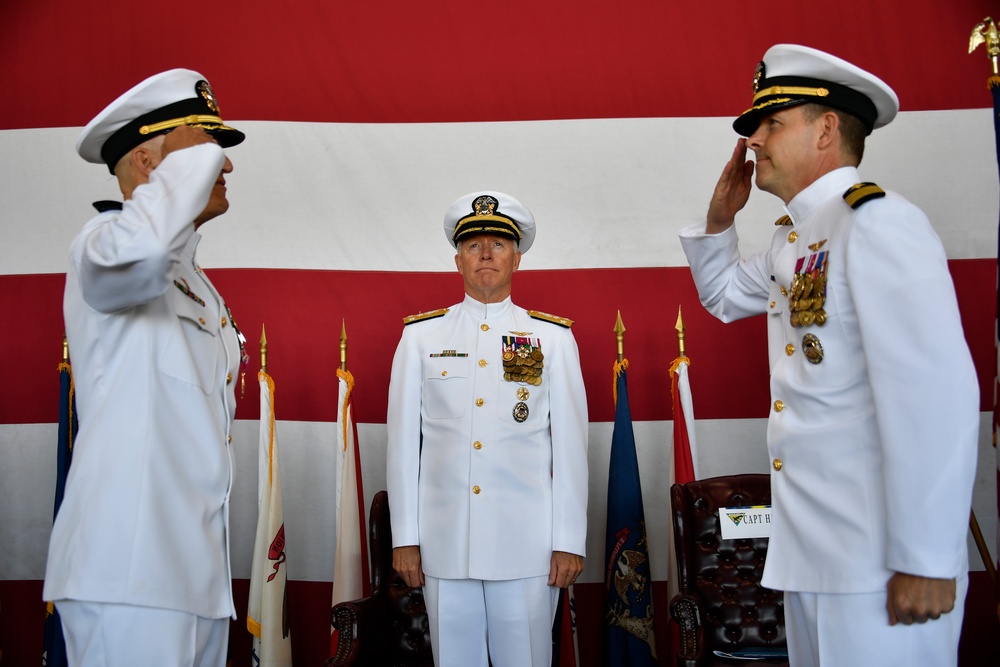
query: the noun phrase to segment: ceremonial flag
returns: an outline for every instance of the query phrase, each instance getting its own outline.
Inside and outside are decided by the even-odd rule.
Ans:
[[[560,591],[560,598],[553,626],[553,652],[552,667],[579,667],[579,653],[577,635],[575,597],[573,591],[573,584]]]
[[[78,428],[71,368],[64,352],[64,360],[58,367],[60,378],[59,417],[57,445],[57,458],[56,485],[54,498],[53,521],[58,513],[64,495],[66,480],[71,462],[73,445]],[[45,620],[42,663],[43,667],[64,667],[68,664],[65,643],[59,615],[52,602],[48,602]]]
[[[994,383],[993,436],[993,446],[995,450],[997,467],[997,516],[996,548],[998,556],[996,563],[996,570],[1000,570],[1000,447],[998,447],[998,435],[1000,435],[1000,237],[998,237],[998,259],[997,276],[998,282],[996,320],[994,332],[997,368]],[[1000,77],[995,75],[990,77],[988,83],[992,96],[994,134],[998,169],[1000,175]],[[1000,581],[994,581],[995,591],[997,599],[997,614],[1000,619]]]
[[[269,375],[263,371],[258,374],[261,390],[260,403],[261,408],[258,468],[258,518],[251,574],[247,627],[253,636],[252,667],[292,667],[291,643],[287,620],[287,599],[286,582],[287,572],[279,458],[275,428],[274,401],[274,383]]]
[[[627,359],[614,365],[616,410],[610,457],[608,490],[605,575],[606,597],[603,616],[605,620],[602,664],[606,667],[638,667],[656,665],[656,654],[650,569],[641,489],[633,428],[628,398],[626,377]]]
[[[697,453],[694,426],[693,406],[688,375],[690,360],[685,356],[680,356],[673,361],[670,368],[673,421],[673,451],[668,482],[668,490],[675,483],[686,483],[697,479]],[[669,542],[668,599],[672,599],[678,592],[676,553],[674,541],[672,508],[668,512]]]
[[[364,501],[360,457],[352,408],[352,398],[354,379],[350,372],[338,368],[337,373],[339,390],[338,394],[337,435],[337,458],[339,473],[336,477],[336,503],[337,533],[334,566],[332,604],[358,599],[370,593],[367,542],[365,534]],[[337,630],[331,626],[330,655],[334,654],[337,643]]]

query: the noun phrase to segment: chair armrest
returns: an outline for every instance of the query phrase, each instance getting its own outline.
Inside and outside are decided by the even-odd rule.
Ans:
[[[704,650],[704,636],[700,616],[699,604],[693,596],[679,592],[671,601],[669,605],[671,616],[679,625],[680,633],[680,641],[675,653],[677,667],[693,667],[701,662]]]
[[[331,622],[337,633],[336,646],[333,647],[333,654],[325,663],[325,667],[343,667],[376,665],[383,664],[385,643],[378,638],[378,629],[386,627],[388,614],[384,599],[380,597],[369,597],[352,601],[338,603],[331,609]]]

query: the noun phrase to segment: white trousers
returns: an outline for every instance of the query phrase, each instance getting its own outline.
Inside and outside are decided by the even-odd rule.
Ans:
[[[886,605],[887,595],[885,591],[857,594],[784,593],[784,609],[790,667],[956,667],[968,579],[962,576],[957,582],[955,609],[937,619],[921,624],[889,626]]]
[[[497,581],[439,579],[425,575],[424,596],[427,609],[434,662],[437,667],[487,667],[491,660],[493,667],[550,667],[552,658],[552,627],[559,598],[559,589],[548,585],[548,576],[524,579]]]
[[[219,667],[226,666],[230,618],[208,619],[179,611],[137,606],[67,600],[55,601],[62,620],[69,667]]]

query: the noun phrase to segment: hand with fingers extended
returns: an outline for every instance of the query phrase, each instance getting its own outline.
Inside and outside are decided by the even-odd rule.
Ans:
[[[747,153],[746,140],[740,137],[730,159],[726,164],[713,193],[708,211],[706,232],[710,234],[721,233],[734,224],[735,216],[747,203],[751,191],[754,162],[746,159]]]
[[[888,581],[887,607],[890,625],[922,623],[939,618],[954,608],[956,597],[956,580],[923,577],[896,572]]]
[[[217,143],[216,139],[201,128],[188,125],[180,125],[169,132],[165,135],[161,153],[161,157],[166,157],[169,153],[205,143]]]
[[[414,587],[422,586],[424,583],[424,578],[422,570],[420,550],[419,546],[413,545],[408,546],[398,547],[393,549],[393,568],[400,574],[407,586]]]

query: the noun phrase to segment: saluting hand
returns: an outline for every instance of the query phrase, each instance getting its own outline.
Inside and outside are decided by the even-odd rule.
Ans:
[[[161,157],[165,158],[171,152],[206,143],[217,143],[216,139],[200,128],[188,125],[181,125],[166,134],[164,140],[161,151]]]
[[[740,137],[730,159],[727,163],[713,192],[708,212],[706,233],[713,234],[723,232],[734,224],[736,213],[744,207],[748,201],[752,185],[751,181],[754,169],[754,163],[746,159],[747,151],[746,140]]]

